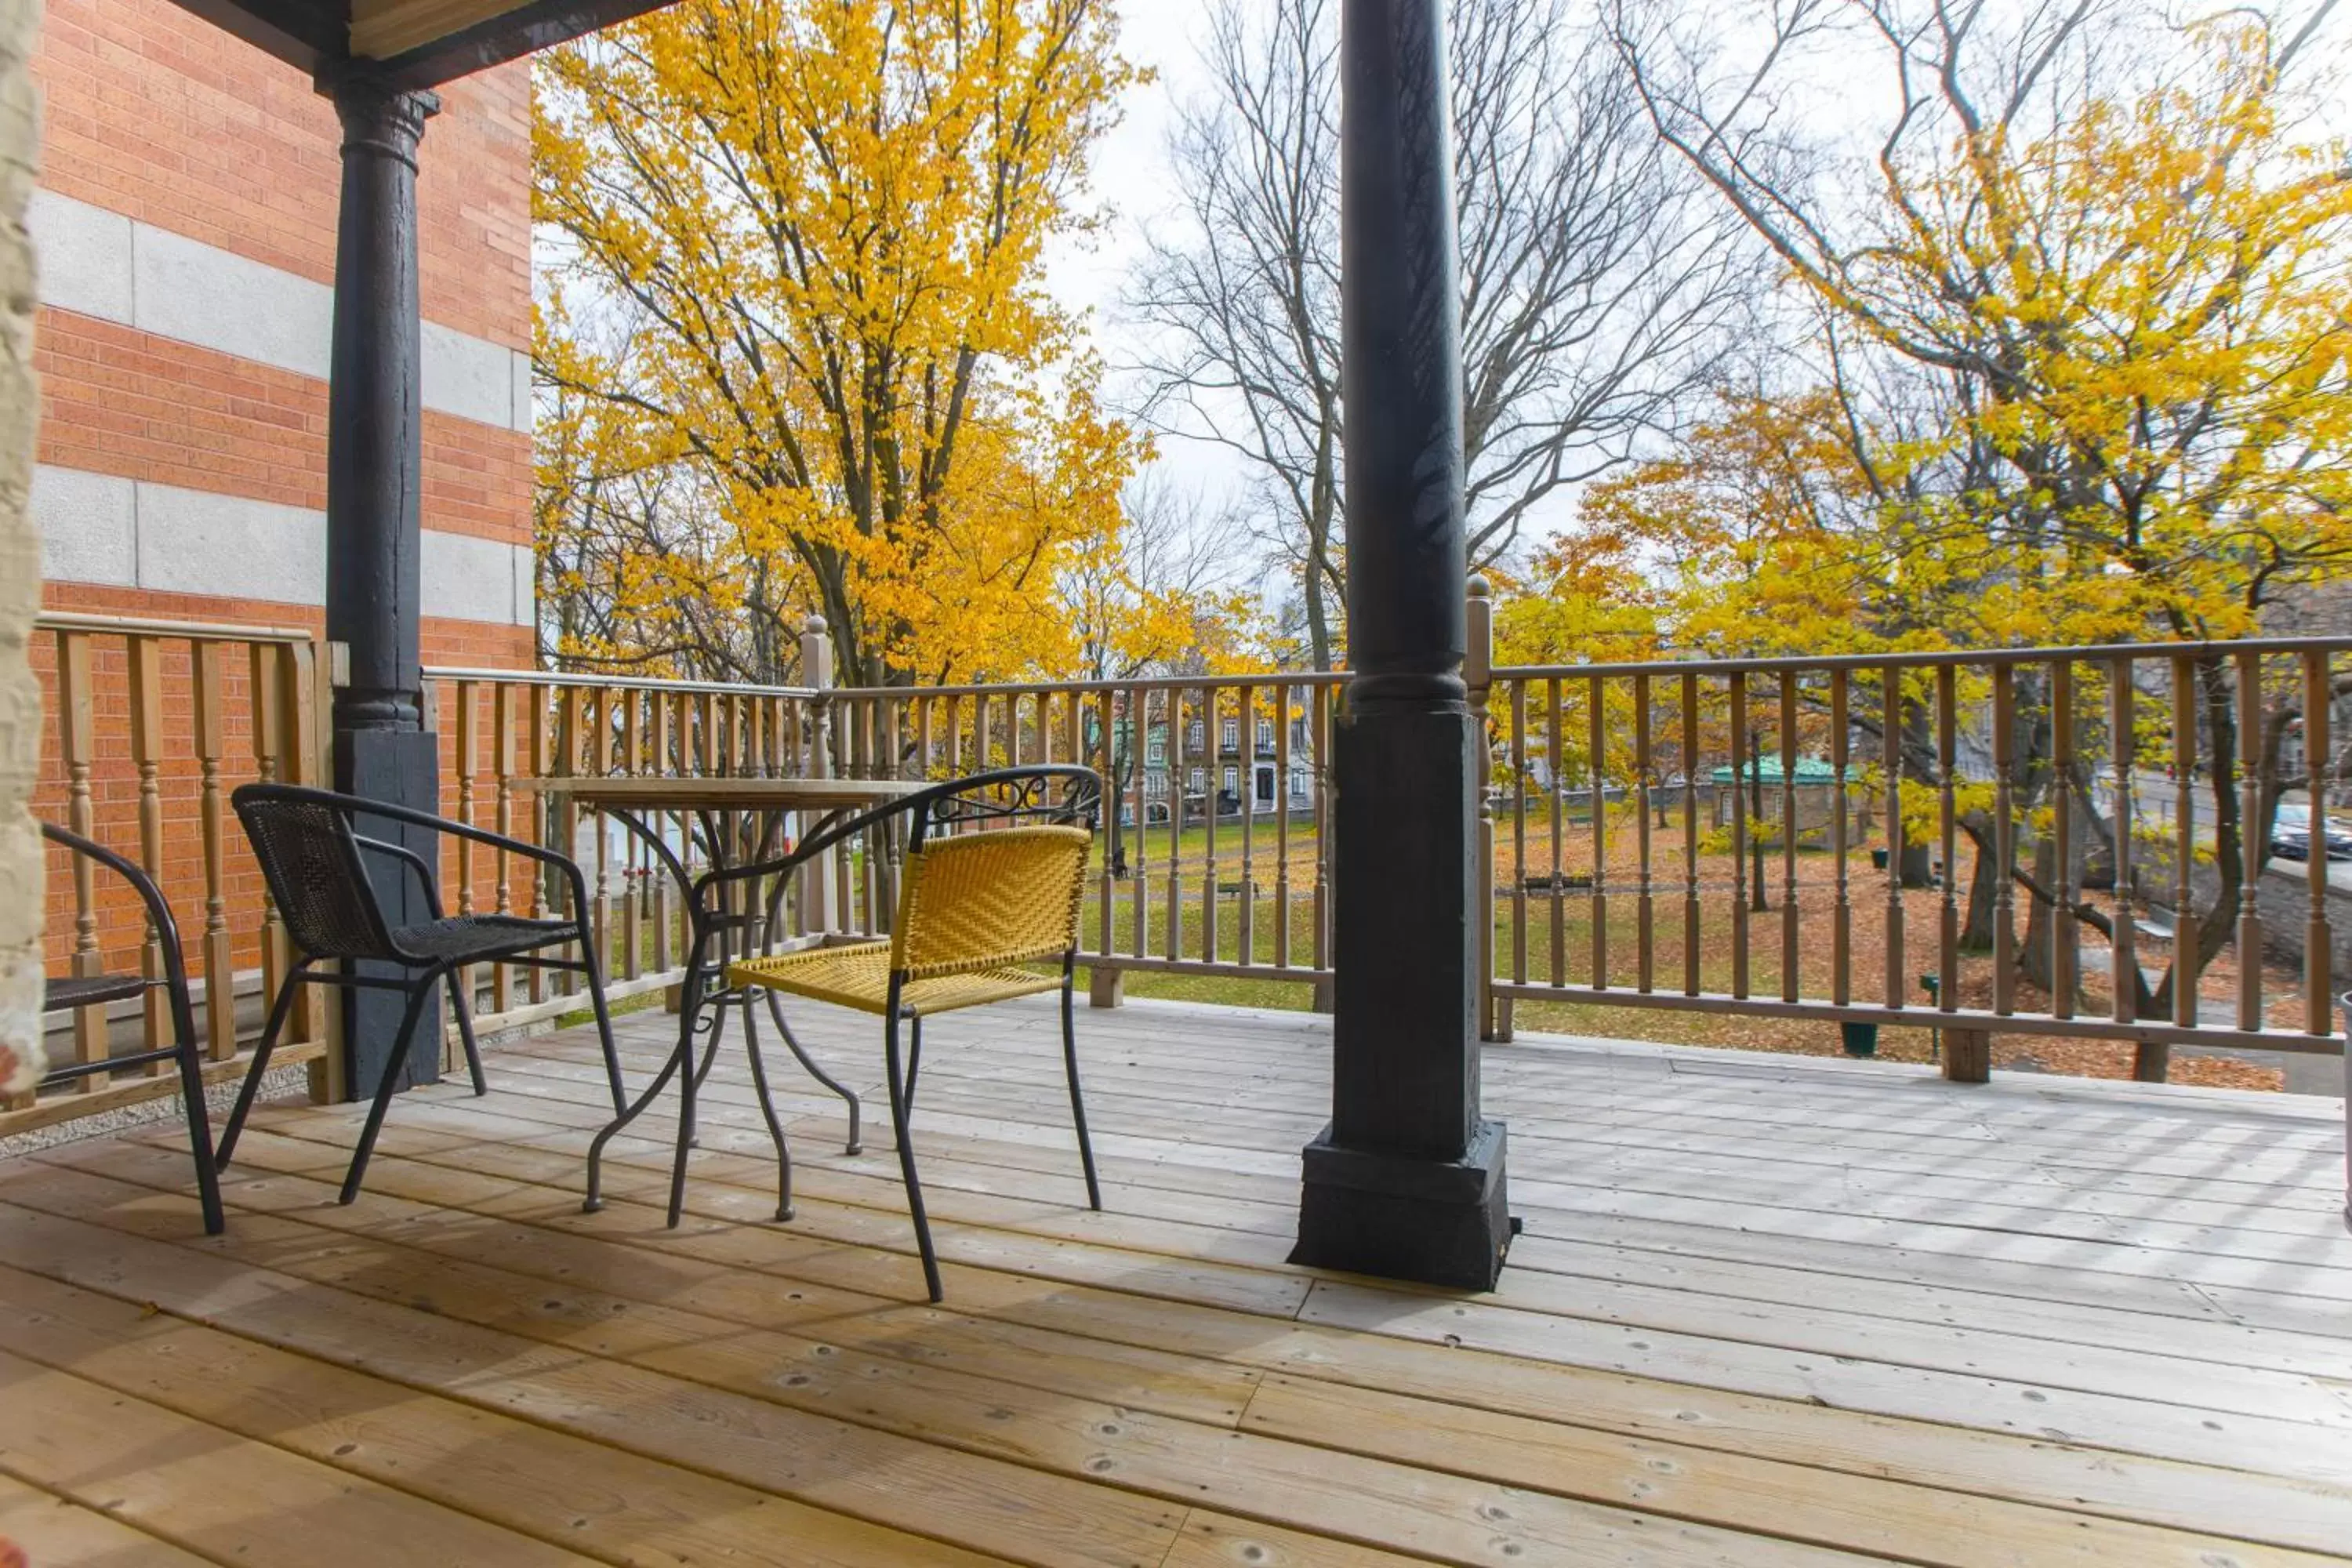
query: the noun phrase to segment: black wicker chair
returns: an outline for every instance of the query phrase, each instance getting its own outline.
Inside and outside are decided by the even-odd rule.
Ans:
[[[218,1146],[217,1166],[226,1169],[297,991],[304,984],[403,991],[407,1005],[341,1192],[342,1204],[355,1199],[394,1090],[436,983],[469,964],[499,963],[585,973],[616,1111],[628,1102],[591,935],[585,882],[575,862],[554,850],[388,803],[292,785],[252,783],[236,790],[231,798],[299,957],[277,993],[263,1037]],[[403,846],[361,836],[353,825],[360,816],[419,826],[545,863],[568,879],[572,915],[549,921],[499,914],[446,917],[433,870],[423,858]],[[390,857],[421,881],[431,919],[396,928],[386,920],[361,858],[365,852]],[[477,1096],[487,1089],[468,1000],[453,982],[449,995]],[[409,971],[407,977],[356,973],[357,963],[374,963]],[[577,942],[579,959],[538,957],[538,949]],[[340,960],[340,973],[314,967]]]
[[[173,1041],[170,1046],[57,1068],[39,1080],[43,1089],[92,1076],[170,1060],[178,1065],[205,1231],[218,1236],[225,1228],[204,1091],[201,1041],[197,1033],[176,923],[161,891],[140,867],[103,847],[60,827],[43,823],[41,832],[47,840],[101,865],[129,884],[141,899],[161,950],[164,973],[159,981],[141,975],[97,975],[47,978],[43,1007],[52,1011],[102,1005],[142,997],[151,986],[161,985],[167,998]]]

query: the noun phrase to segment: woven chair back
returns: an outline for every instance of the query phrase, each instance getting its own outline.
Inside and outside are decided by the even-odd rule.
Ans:
[[[1093,836],[1078,826],[1039,826],[1009,827],[928,839],[906,857],[892,948],[892,967],[912,979],[930,978],[1047,958],[1058,958],[1076,946],[1087,860]]]
[[[267,785],[244,785],[231,798],[292,942],[310,958],[377,958],[392,956],[392,942],[348,822],[337,809],[316,802],[274,795]]]

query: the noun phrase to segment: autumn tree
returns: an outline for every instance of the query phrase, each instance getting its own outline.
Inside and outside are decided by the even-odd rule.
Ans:
[[[1976,0],[1791,0],[1743,47],[1711,35],[1698,12],[1622,0],[1612,13],[1618,49],[1664,137],[1777,256],[1836,352],[1811,356],[1832,417],[1814,423],[1846,448],[1821,465],[1860,490],[1813,569],[1849,549],[1872,570],[1869,636],[1985,646],[2239,636],[2260,627],[2267,609],[2352,563],[2352,398],[2343,306],[2352,249],[2352,192],[2342,149],[2301,132],[2293,80],[2329,6],[2289,23],[2242,12],[2175,34],[2153,10],[2117,0],[2011,11]],[[2206,658],[2195,676],[2216,834],[2217,910],[2233,908],[2280,793],[2303,782],[2266,773],[2262,823],[2239,821],[2237,724],[2262,722],[2270,756],[2295,699],[2261,714],[2239,714],[2223,660]],[[1783,110],[1833,58],[1843,71],[1875,55],[1889,104],[1864,153],[1843,163],[1787,133]],[[2085,779],[2051,775],[2045,691],[2021,692],[2024,767],[2098,832],[2112,832]],[[2143,1014],[2162,1013],[2229,940],[2228,920],[2203,920],[2198,947],[2137,999]],[[2053,877],[2021,876],[2044,908]],[[1755,636],[1779,636],[1787,620],[1758,617]],[[1768,575],[1749,580],[1743,597],[1771,592]]]
[[[1070,198],[1132,72],[1116,53],[1108,0],[686,0],[541,57],[533,214],[548,236],[554,308],[543,315],[540,367],[561,415],[542,447],[542,506],[551,560],[576,563],[585,534],[604,531],[658,563],[602,562],[604,657],[646,658],[689,641],[715,663],[774,678],[803,614],[821,611],[832,629],[842,679],[864,684],[984,676],[1025,668],[1038,647],[1066,637],[1054,587],[1066,558],[1114,534],[1138,441],[1100,406],[1097,368],[1038,279],[1044,247],[1087,220]],[[729,620],[726,636],[689,635],[677,622],[698,614]]]
[[[1465,437],[1471,559],[1482,567],[1511,553],[1531,511],[1625,458],[1695,385],[1741,300],[1745,275],[1729,226],[1702,201],[1700,189],[1658,144],[1628,82],[1561,0],[1455,0],[1447,8],[1463,321]],[[1211,13],[1206,95],[1183,108],[1169,149],[1181,212],[1154,240],[1127,303],[1149,341],[1143,376],[1154,416],[1172,430],[1225,446],[1250,464],[1265,506],[1267,540],[1296,585],[1311,660],[1327,669],[1341,639],[1346,576],[1339,343],[1338,5],[1331,0],[1221,1]]]

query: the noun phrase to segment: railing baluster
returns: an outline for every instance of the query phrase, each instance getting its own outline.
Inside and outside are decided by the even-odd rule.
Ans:
[[[1729,677],[1729,716],[1731,770],[1731,837],[1735,894],[1732,910],[1732,996],[1744,999],[1748,994],[1749,951],[1748,904],[1749,827],[1747,812],[1748,762],[1745,755],[1748,750],[1746,672],[1735,669]]]
[[[1852,910],[1850,872],[1849,775],[1851,764],[1850,672],[1842,666],[1833,668],[1830,674],[1832,788],[1831,846],[1833,864],[1832,991],[1833,1004],[1842,1007],[1852,1003]]]
[[[1222,799],[1221,771],[1223,766],[1221,721],[1221,690],[1215,686],[1203,686],[1200,696],[1205,717],[1204,742],[1207,773],[1204,788],[1205,843],[1204,885],[1202,924],[1202,957],[1204,962],[1215,962],[1221,957],[1218,942],[1218,817]]]
[[[1654,762],[1653,750],[1650,677],[1645,673],[1634,676],[1633,700],[1635,718],[1635,802],[1637,808],[1637,989],[1645,994],[1654,990],[1654,933],[1652,817]]]
[[[61,752],[68,775],[68,818],[70,830],[86,838],[96,838],[91,777],[95,751],[96,700],[90,636],[79,632],[60,632],[58,637],[58,673]],[[104,973],[104,963],[99,942],[94,863],[83,856],[70,856],[76,917],[72,967],[76,977],[93,977]],[[76,1061],[83,1064],[103,1060],[110,1054],[105,1007],[95,1005],[77,1009],[74,1021]],[[112,1075],[102,1072],[89,1074],[68,1087],[68,1093],[91,1093],[107,1085]]]
[[[1314,933],[1313,962],[1318,970],[1329,970],[1329,958],[1332,845],[1331,818],[1330,721],[1335,688],[1326,683],[1313,687],[1312,742],[1316,773],[1315,810],[1317,835],[1313,920]],[[1332,984],[1328,980],[1317,983],[1315,1006],[1326,1012],[1334,1005]]]
[[[2137,749],[2133,660],[2126,657],[2113,661],[2110,694],[2110,729],[2115,801],[2112,816],[2113,846],[2113,932],[2111,940],[2112,1016],[2115,1022],[2132,1023],[2137,1016],[2138,972],[2135,942],[2136,923],[2131,913],[2133,808]]]
[[[1956,670],[1948,664],[1938,666],[1936,672],[1935,742],[1937,752],[1938,802],[1939,889],[1938,1008],[1948,1013],[1958,1007],[1960,910],[1958,898],[1956,732],[1957,727]]]
[[[1165,956],[1171,960],[1181,959],[1182,870],[1180,847],[1183,829],[1184,802],[1190,776],[1186,773],[1187,736],[1183,722],[1181,689],[1171,688],[1167,695],[1171,737],[1171,792],[1173,795],[1169,846]]]
[[[476,776],[478,752],[478,686],[461,679],[455,686],[457,713],[453,741],[457,788],[457,820],[471,827],[477,821]],[[462,918],[475,915],[476,845],[470,838],[457,839],[457,912]],[[478,999],[478,976],[472,964],[459,968],[452,981],[469,1007]]]
[[[625,878],[622,929],[623,960],[619,972],[621,977],[635,980],[644,973],[646,907],[654,868],[651,857],[634,832],[624,831],[622,840]],[[653,694],[628,688],[620,693],[623,703],[620,772],[632,777],[645,773],[645,705]]]
[[[1549,761],[1547,813],[1549,826],[1549,955],[1551,984],[1566,984],[1566,918],[1564,845],[1566,827],[1564,792],[1566,774],[1562,682],[1555,677],[1547,683],[1546,721]],[[1524,693],[1525,681],[1514,681],[1514,689]],[[1523,907],[1519,918],[1524,924]]]
[[[1595,675],[1589,683],[1587,692],[1591,818],[1592,868],[1591,896],[1591,984],[1595,989],[1606,989],[1610,983],[1608,929],[1606,800],[1605,691],[1602,679]]]
[[[492,688],[492,762],[495,776],[496,831],[503,837],[514,837],[514,791],[517,732],[516,703],[527,689],[500,681]],[[512,865],[509,853],[501,848],[496,857],[495,911],[501,915],[512,913]],[[492,970],[492,1010],[499,1015],[511,1010],[513,970],[510,965],[498,964]]]
[[[1801,828],[1799,799],[1796,786],[1798,672],[1785,668],[1778,675],[1780,763],[1781,772],[1780,827],[1782,855],[1782,891],[1780,963],[1780,999],[1793,1003],[1799,995],[1800,963],[1800,910],[1797,852]]]
[[[248,646],[248,661],[251,718],[250,738],[257,778],[264,783],[277,783],[281,775],[280,759],[289,742],[280,666],[284,651],[276,644],[257,640]],[[261,994],[265,1002],[275,996],[290,961],[283,921],[265,882],[261,888]]]
[[[2334,692],[2326,653],[2314,650],[2303,654],[2303,724],[2308,787],[2310,834],[2307,858],[2308,914],[2305,939],[2305,1032],[2319,1037],[2334,1032],[2334,999],[2331,974],[2332,938],[2328,910],[2327,790],[2332,766],[2329,728]]]
[[[1903,679],[1900,666],[1889,663],[1883,672],[1881,748],[1886,801],[1885,1006],[1895,1010],[1906,1006],[1906,900],[1903,881],[1906,837],[1903,794],[1905,728]]]
[[[1510,773],[1511,831],[1513,854],[1509,896],[1511,912],[1511,979],[1520,984],[1528,980],[1528,837],[1527,782],[1528,774],[1527,682],[1520,680],[1509,680],[1507,765]],[[1494,891],[1490,885],[1482,889],[1481,908],[1472,918],[1486,920],[1490,931]],[[1547,794],[1557,800],[1561,779],[1555,772],[1548,781]],[[1556,895],[1552,924],[1556,932],[1559,923]],[[1557,837],[1553,854],[1557,859]]]
[[[2200,923],[2196,912],[2194,875],[2197,837],[2196,765],[2199,754],[2200,710],[2197,666],[2193,660],[2177,658],[2172,663],[2173,752],[2171,762],[2175,836],[2173,891],[2175,909],[2173,1022],[2183,1026],[2196,1026],[2201,1015],[2198,957],[2201,945]],[[2139,1053],[2141,1069],[2134,1074],[2145,1081],[2162,1081],[2169,1047],[2143,1046]]]
[[[1992,744],[1994,780],[1993,994],[1991,1009],[1999,1016],[2014,1013],[2016,964],[2013,887],[2016,849],[2014,834],[2016,701],[2013,667],[2004,661],[1992,669]]]
[[[159,774],[163,749],[163,644],[160,638],[132,634],[127,637],[131,757],[138,777],[139,860],[148,874],[163,887],[164,822]],[[168,998],[161,984],[165,972],[161,933],[152,921],[145,921],[141,970],[149,984],[143,999],[142,1027],[143,1050],[158,1050],[169,1041],[172,1030]],[[173,1069],[167,1059],[151,1064],[147,1076],[160,1076]]]
[[[1689,996],[1701,993],[1703,978],[1701,967],[1703,924],[1703,909],[1699,850],[1697,778],[1700,741],[1700,711],[1698,681],[1696,672],[1684,672],[1679,679],[1680,740],[1684,784],[1682,795],[1683,917],[1683,992]]]
[[[2073,1017],[2079,938],[2074,908],[2081,893],[2076,884],[2074,829],[2076,753],[2074,669],[2070,660],[2054,660],[2052,673],[2053,772],[2055,805],[2053,826],[2053,846],[2055,860],[2054,903],[2050,924],[2053,947],[2048,969],[2052,978],[2051,1012],[2057,1018]]]
[[[1131,716],[1129,739],[1131,789],[1135,817],[1133,851],[1129,863],[1132,913],[1129,942],[1130,956],[1141,957],[1147,954],[1150,913],[1148,884],[1150,869],[1147,781],[1150,772],[1150,693],[1147,688],[1131,688],[1127,695],[1127,710]]]
[[[1255,852],[1257,800],[1256,697],[1255,688],[1244,684],[1238,689],[1241,752],[1239,802],[1241,812],[1243,858],[1237,914],[1237,957],[1245,965],[1257,963],[1255,910],[1256,900]]]
[[[2239,838],[2242,868],[2236,934],[2239,987],[2237,1022],[2241,1030],[2254,1031],[2263,1027],[2264,1012],[2263,963],[2263,944],[2259,903],[2262,844],[2257,837],[2263,785],[2262,664],[2258,654],[2241,652],[2236,658],[2240,829]],[[2313,852],[2325,861],[2324,839],[2315,839]]]
[[[215,1060],[229,1060],[236,1053],[233,952],[224,891],[224,805],[220,773],[225,729],[219,645],[205,639],[194,644],[194,719],[200,772],[200,817],[205,883],[204,995],[206,1011],[207,1054]]]
[[[1292,787],[1291,727],[1293,721],[1295,690],[1287,683],[1276,686],[1276,867],[1274,900],[1275,911],[1274,963],[1279,968],[1289,968],[1291,962],[1290,927],[1291,817],[1296,795]]]

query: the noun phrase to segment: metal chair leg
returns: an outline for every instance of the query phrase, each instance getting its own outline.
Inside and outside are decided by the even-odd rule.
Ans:
[[[406,1065],[417,1034],[417,1025],[432,995],[434,984],[442,977],[442,970],[429,970],[411,991],[400,1027],[387,1059],[339,1197],[339,1203],[348,1205],[355,1200],[402,1069]]]
[[[587,960],[586,979],[616,1115],[624,1111],[627,1103],[624,1073],[618,1055],[600,969],[591,953]]]
[[[770,990],[765,994],[770,1013],[788,1048],[803,1068],[824,1088],[844,1100],[848,1110],[849,1133],[844,1152],[854,1157],[862,1152],[861,1121],[861,1104],[858,1096],[831,1077],[812,1058],[797,1040],[784,1016],[778,994]]]
[[[447,981],[452,1006],[467,1064],[473,1091],[477,1099],[487,1095],[487,1085],[482,1060],[473,1024],[471,999],[464,994],[467,988],[463,972],[453,970],[448,973]]]
[[[299,987],[307,981],[308,960],[296,963],[281,984],[236,1102],[213,1152],[212,1163],[215,1172],[227,1169],[243,1126],[256,1099],[258,1089]]]
[[[1084,1110],[1076,1051],[1073,976],[1066,965],[1061,994],[1061,1007],[1066,1069],[1074,1120],[1091,1209],[1099,1211],[1103,1206]]]
[[[919,1014],[911,1018],[909,1027],[909,1051],[905,1096],[908,1113],[910,1120],[913,1109],[922,1055],[922,1018]]]
[[[668,1228],[676,1228],[681,1221],[688,1152],[694,1144],[694,1121],[699,1075],[692,1072],[681,1073],[682,1106],[673,1164],[667,1223]],[[722,1039],[727,1010],[723,1000],[711,1010],[711,1037],[709,1051],[714,1057]],[[687,1038],[691,1041],[692,1018],[686,1024]],[[690,1058],[690,1043],[686,1051]]]
[[[177,1059],[205,1230],[208,1235],[221,1235],[225,1230],[225,1218],[203,1082],[199,1041],[191,1029],[181,1037]]]
[[[943,1289],[922,1198],[909,1136],[899,1053],[898,1016],[895,1007],[887,1018],[886,1063],[895,1139],[929,1299],[934,1304],[943,1300]]]
[[[741,998],[747,1053],[757,1100],[777,1152],[779,1166],[778,1221],[789,1221],[795,1217],[792,1199],[792,1164],[785,1132],[772,1102],[760,1045],[757,1037],[751,994],[745,991]]]

